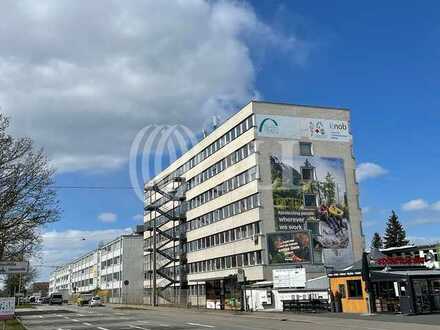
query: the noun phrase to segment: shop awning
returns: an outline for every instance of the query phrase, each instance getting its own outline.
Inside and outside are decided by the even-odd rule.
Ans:
[[[396,281],[405,279],[410,278],[436,278],[440,279],[440,270],[402,270],[398,271],[396,270],[392,271],[388,271],[382,270],[384,271],[371,271],[371,281]]]

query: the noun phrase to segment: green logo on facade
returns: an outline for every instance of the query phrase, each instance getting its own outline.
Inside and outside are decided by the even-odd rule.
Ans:
[[[278,126],[279,126],[277,122],[273,119],[268,117],[269,118],[266,118],[260,123],[258,131],[261,133],[262,132],[270,133],[271,134],[275,134],[275,135],[279,133]]]

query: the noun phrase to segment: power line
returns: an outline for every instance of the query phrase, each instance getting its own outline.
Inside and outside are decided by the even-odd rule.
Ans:
[[[55,185],[50,187],[57,189],[68,189],[87,190],[133,190],[136,188],[135,187],[115,186],[77,186],[59,185]]]

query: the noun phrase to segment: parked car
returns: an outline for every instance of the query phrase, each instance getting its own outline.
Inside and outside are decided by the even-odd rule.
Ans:
[[[52,293],[49,298],[49,305],[53,305],[55,304],[62,305],[63,303],[63,298],[61,294],[53,293]]]
[[[35,302],[38,304],[42,304],[43,302],[43,298],[42,297],[38,297],[38,299],[37,297]]]
[[[48,296],[42,298],[42,303],[45,304],[49,304],[50,300],[50,297],[46,297]]]
[[[102,306],[102,301],[100,297],[98,296],[94,296],[94,298],[93,296],[89,302],[89,306],[91,307],[98,306]]]
[[[36,303],[36,297],[34,296],[30,296],[29,301],[29,303]]]
[[[80,306],[88,305],[90,301],[93,297],[93,295],[91,294],[80,294],[78,298],[77,299],[77,305]]]

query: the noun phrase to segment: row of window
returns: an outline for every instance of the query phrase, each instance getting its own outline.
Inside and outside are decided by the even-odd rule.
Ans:
[[[114,272],[116,273],[101,276],[101,282],[108,282],[115,281],[119,281],[121,277],[120,276],[120,272]]]
[[[187,181],[188,189],[194,188],[194,187],[217,174],[223,171],[227,168],[237,163],[255,152],[255,141],[252,141],[237,150],[227,156],[201,173],[195,176]],[[162,216],[156,217],[156,223],[160,225],[160,218],[166,221],[166,217]],[[164,198],[162,197],[154,203],[159,205],[164,202]],[[176,215],[180,212],[178,208],[181,206],[179,206],[173,210],[168,211],[171,212],[175,212]]]
[[[258,265],[262,264],[262,254],[261,249],[260,251],[256,251],[245,253],[229,256],[216,258],[188,264],[189,273],[196,273],[214,271],[228,269],[232,268]]]
[[[247,144],[241,147],[224,158],[211,166],[202,172],[187,180],[187,191],[193,188],[211,178],[233,165],[246,158],[255,152],[255,141],[252,141]]]
[[[187,251],[192,252],[220,245],[239,240],[247,238],[260,233],[260,222],[257,222],[249,224],[225,231],[208,236],[195,240],[191,241],[187,243]]]
[[[91,285],[95,284],[94,283],[94,279],[92,278],[88,279],[75,282],[72,283],[72,288],[76,288],[83,287]]]
[[[188,209],[192,209],[200,206],[235,189],[236,189],[256,179],[257,177],[257,167],[253,167],[239,174],[208,190],[203,193],[196,196],[188,201]]]
[[[111,266],[112,264],[114,265],[118,265],[120,262],[120,256],[116,256],[116,257],[108,259],[108,260],[101,262],[101,269],[105,269],[107,267]]]
[[[257,193],[230,204],[207,213],[203,215],[191,220],[187,222],[187,231],[195,230],[196,229],[216,222],[236,215],[257,207],[260,206],[259,194]]]
[[[177,169],[172,175],[175,176],[180,176],[204,160],[224,146],[232,141],[247,131],[255,125],[255,120],[253,115],[251,115],[226,133],[207,147],[205,148]]]
[[[74,277],[80,276],[81,275],[85,275],[83,274],[87,275],[91,273],[93,273],[94,266],[89,266],[91,267],[88,267],[78,271],[72,272],[71,276]]]

